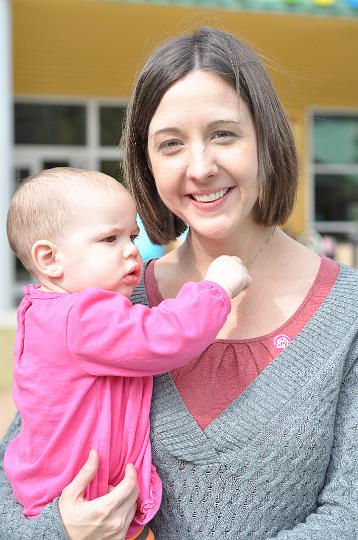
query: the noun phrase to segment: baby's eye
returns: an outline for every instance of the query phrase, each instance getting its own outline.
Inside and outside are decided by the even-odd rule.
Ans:
[[[131,235],[130,240],[131,238],[132,243],[133,242],[138,238],[139,233],[138,233]]]
[[[116,235],[112,235],[110,236],[109,236],[103,239],[104,242],[110,243],[114,242],[117,238],[117,236]]]

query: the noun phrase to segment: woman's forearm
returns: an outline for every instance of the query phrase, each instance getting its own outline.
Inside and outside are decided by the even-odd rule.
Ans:
[[[357,520],[353,515],[348,513],[343,509],[337,508],[327,508],[322,511],[309,515],[304,523],[297,524],[293,529],[282,531],[275,536],[267,539],[268,540],[357,540]]]

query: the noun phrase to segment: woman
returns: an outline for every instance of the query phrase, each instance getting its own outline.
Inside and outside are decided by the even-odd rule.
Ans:
[[[256,55],[235,37],[211,28],[200,28],[191,36],[183,35],[168,42],[152,55],[139,76],[129,108],[124,140],[126,177],[152,242],[169,243],[189,225],[186,242],[146,267],[145,279],[133,300],[155,305],[162,298],[173,297],[185,281],[200,279],[213,257],[223,253],[238,255],[249,268],[253,283],[234,305],[227,323],[215,342],[188,366],[156,378],[152,408],[152,431],[153,457],[163,482],[163,503],[151,526],[158,540],[231,539],[355,539],[358,526],[358,391],[358,272],[316,255],[287,236],[278,226],[284,223],[292,208],[296,191],[297,163],[293,139],[285,115],[270,82]],[[94,456],[60,498],[60,513],[70,539],[124,538],[136,500],[135,473],[129,465],[125,480],[100,501],[82,502],[80,493],[97,469]],[[2,538],[65,538],[54,501],[27,530],[5,481],[1,484],[5,530],[13,534]],[[16,434],[17,425],[11,428],[8,439]]]

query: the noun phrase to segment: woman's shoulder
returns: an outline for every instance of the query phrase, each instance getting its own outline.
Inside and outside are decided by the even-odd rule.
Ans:
[[[351,276],[353,280],[354,279],[357,280],[358,278],[358,268],[353,267],[343,263],[338,263],[339,266],[341,271],[345,274],[343,275]]]
[[[338,294],[344,297],[346,296],[348,301],[353,301],[355,298],[357,308],[358,310],[358,269],[352,267],[345,264],[339,263],[339,273],[335,285],[334,291]]]
[[[324,320],[326,328],[333,327],[340,328],[343,333],[347,332],[350,333],[354,328],[358,331],[358,269],[353,268],[344,264],[339,264],[339,272],[331,290],[324,302],[322,307],[319,311],[316,318],[319,321]]]

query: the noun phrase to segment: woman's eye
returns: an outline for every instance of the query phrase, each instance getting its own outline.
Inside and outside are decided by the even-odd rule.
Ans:
[[[220,139],[230,138],[231,137],[235,137],[235,135],[233,132],[225,131],[219,131],[215,133],[214,132],[213,138]]]
[[[176,140],[171,140],[161,143],[159,148],[160,150],[161,151],[165,153],[170,153],[178,149],[178,148],[181,144],[180,141]]]
[[[110,235],[112,236],[107,236],[109,237],[104,238],[104,242],[111,243],[115,241],[117,237],[115,236],[117,235]]]

